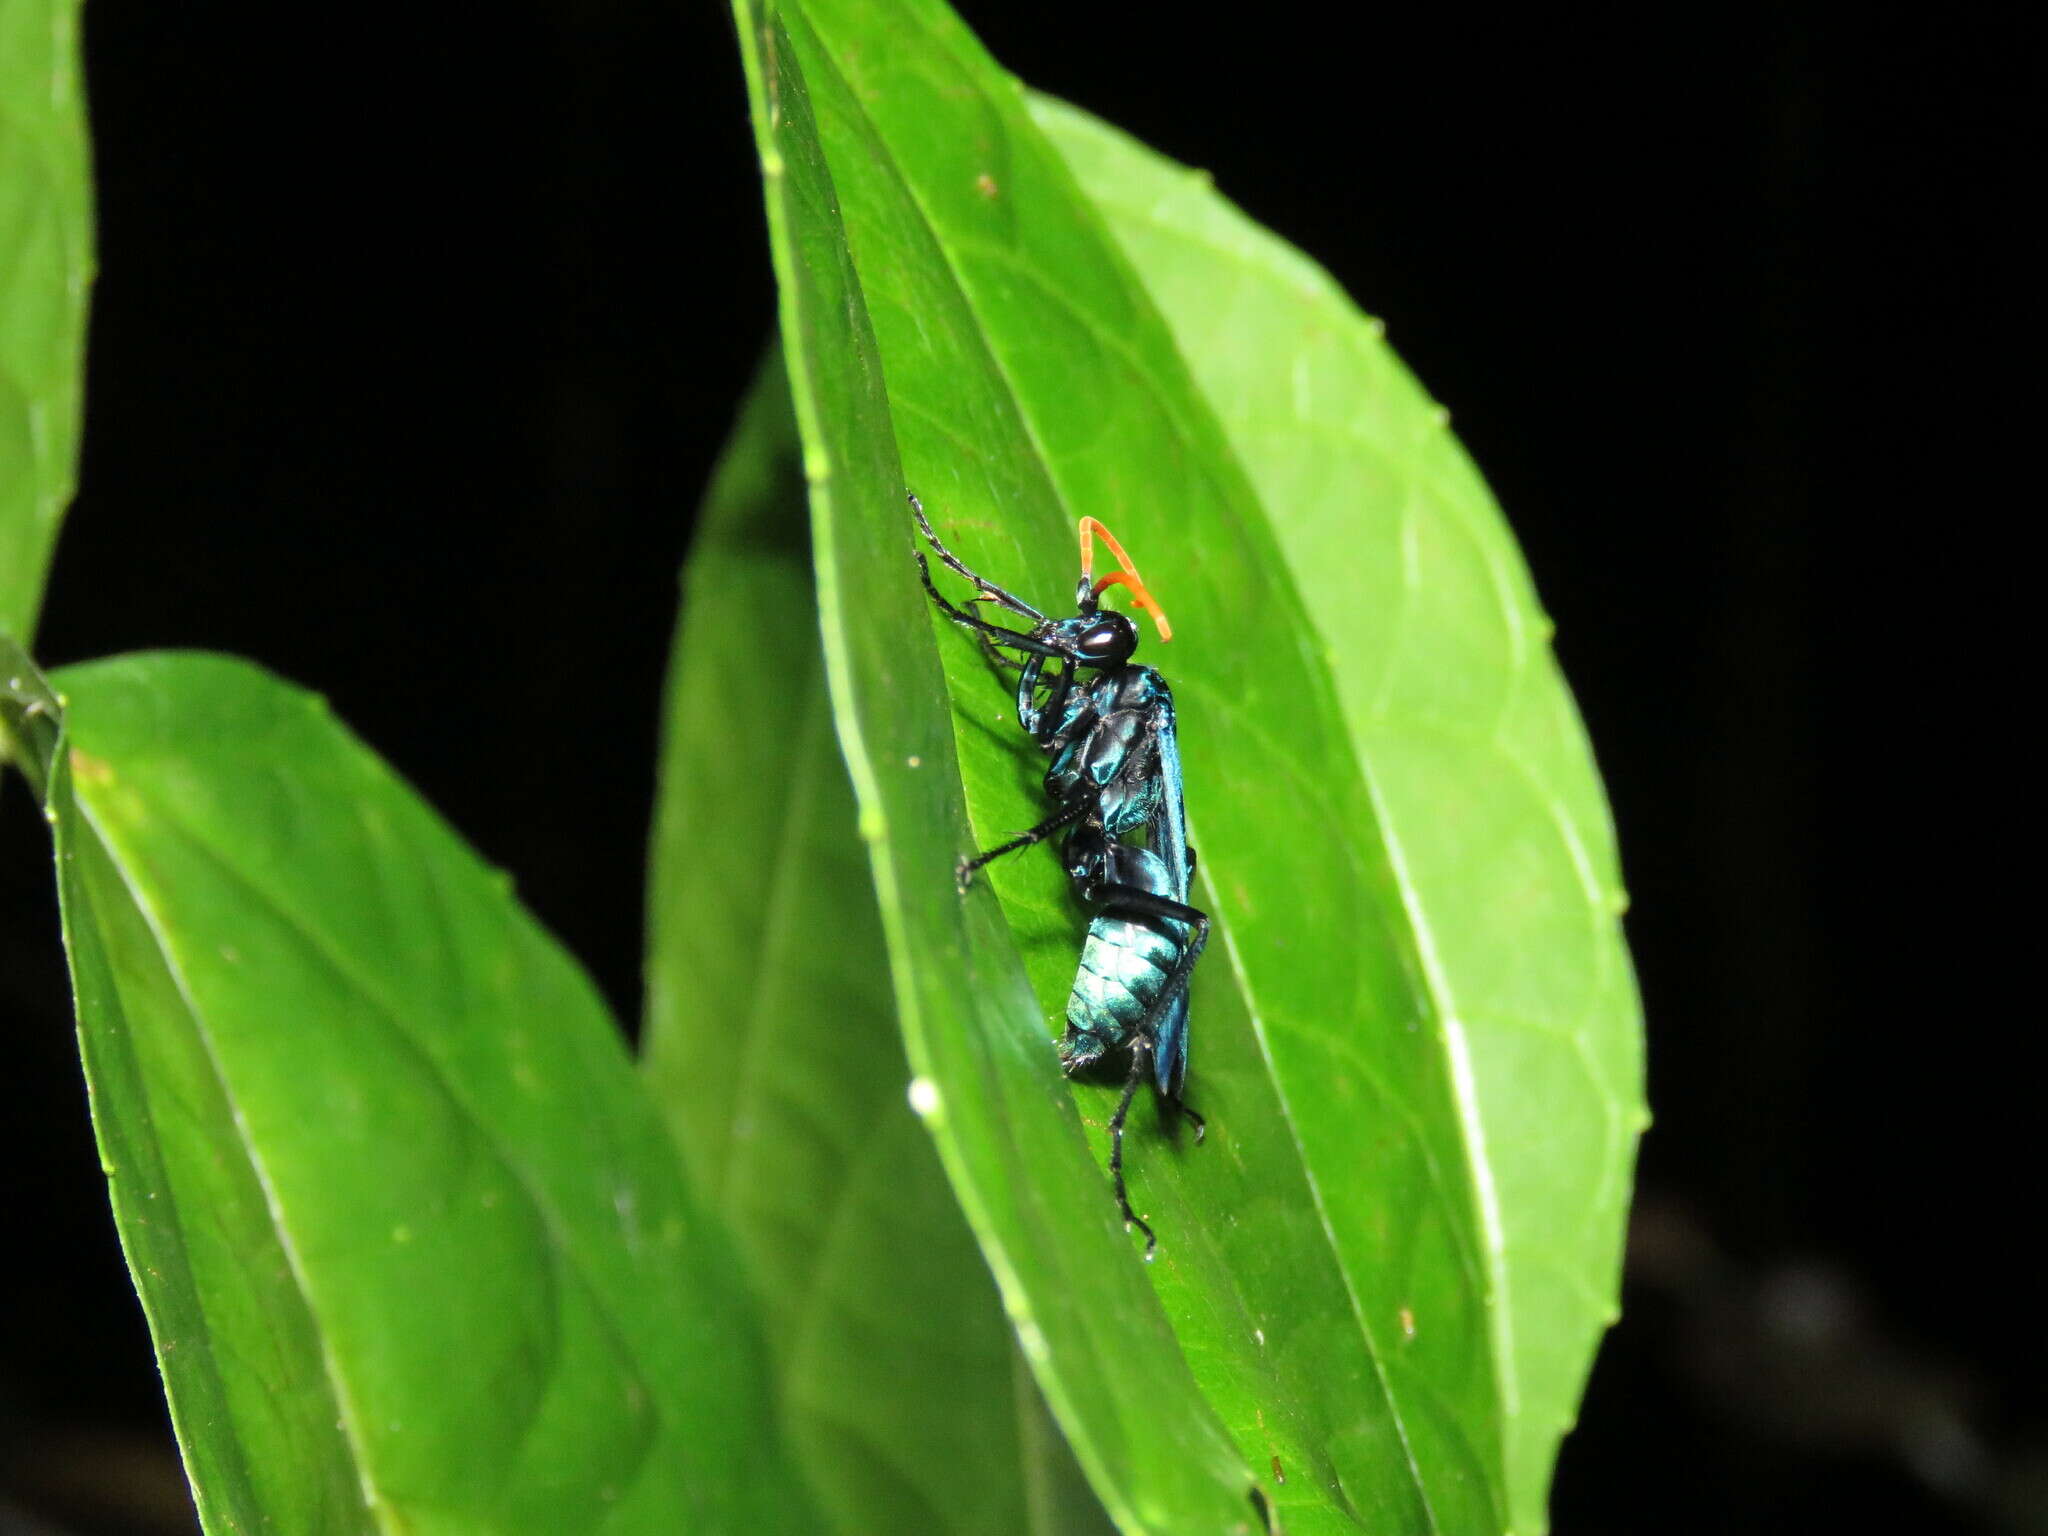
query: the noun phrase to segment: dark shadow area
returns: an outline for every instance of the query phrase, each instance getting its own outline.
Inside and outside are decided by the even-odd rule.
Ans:
[[[2040,496],[2022,477],[2014,225],[2037,187],[2016,146],[2033,36],[1986,21],[1834,22],[1811,4],[1618,16],[1378,13],[1341,38],[1290,15],[1268,30],[1071,3],[1029,7],[964,6],[1006,65],[1215,175],[1221,190],[1331,267],[1452,414],[1522,539],[1613,797],[1634,904],[1628,923],[1650,1019],[1652,1107],[1626,1302],[1558,1474],[1560,1531],[1817,1529],[2048,1530],[2048,1415],[2034,1273],[2009,1234],[2032,1226],[2034,1087],[2005,1057],[2039,1027],[2008,977],[2023,909],[2003,896],[2018,817],[2005,746],[2033,699],[2006,682],[2029,606],[2017,538]],[[717,6],[415,7],[401,30],[245,5],[164,7],[96,0],[85,17],[102,238],[81,495],[61,545],[38,651],[52,665],[135,647],[200,646],[239,652],[318,690],[491,858],[633,1018],[658,690],[692,511],[768,331],[774,298],[731,24]],[[37,819],[13,782],[0,789],[0,979],[13,1089],[0,1153],[15,1244],[0,1336],[0,1532],[145,1533],[189,1528],[142,1321],[120,1263],[87,1123]]]

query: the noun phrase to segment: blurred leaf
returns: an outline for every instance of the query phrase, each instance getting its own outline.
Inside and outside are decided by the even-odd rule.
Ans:
[[[1207,177],[1176,165],[1078,110],[1038,97],[1032,108],[1144,280],[1263,498],[1320,637],[1375,802],[1455,1070],[1463,1125],[1479,1184],[1514,1529],[1541,1532],[1558,1438],[1571,1423],[1599,1337],[1614,1316],[1635,1138],[1644,1123],[1640,1010],[1617,918],[1623,902],[1611,824],[1583,732],[1546,642],[1550,629],[1499,509],[1433,403],[1330,276],[1218,197]]]
[[[672,659],[650,901],[646,1068],[703,1196],[732,1228],[765,1300],[787,1434],[841,1531],[1006,1532],[1085,1530],[1093,1501],[1023,1369],[991,1278],[905,1094],[910,1074],[896,1027],[883,932],[824,685],[801,459],[786,377],[776,355],[758,378],[708,493],[685,572],[683,612]]]
[[[87,297],[94,269],[88,136],[79,74],[76,0],[0,0],[0,317],[0,526],[0,630],[27,644],[40,606],[52,544],[74,488],[79,435]]]
[[[132,656],[64,671],[65,733],[48,794],[95,1118],[119,1229],[152,1326],[181,1442],[209,1531],[803,1530],[807,1517],[773,1429],[756,1326],[724,1233],[685,1198],[672,1150],[599,999],[579,969],[518,907],[508,887],[312,697],[225,657]]]

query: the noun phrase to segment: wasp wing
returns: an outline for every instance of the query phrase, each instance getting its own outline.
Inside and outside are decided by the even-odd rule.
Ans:
[[[1187,836],[1182,765],[1178,747],[1176,717],[1170,691],[1162,679],[1156,681],[1159,711],[1155,738],[1161,778],[1161,793],[1148,821],[1147,845],[1168,868],[1171,898],[1188,905],[1195,858]],[[1169,1099],[1178,1099],[1188,1062],[1188,993],[1184,988],[1171,1005],[1158,1027],[1154,1066],[1157,1086]]]

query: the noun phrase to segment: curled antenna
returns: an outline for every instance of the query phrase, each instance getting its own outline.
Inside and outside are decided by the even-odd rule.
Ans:
[[[1145,586],[1141,576],[1120,543],[1107,527],[1091,515],[1079,518],[1079,535],[1083,578],[1093,581],[1092,592],[1097,597],[1112,584],[1129,587],[1135,605],[1152,614],[1162,641],[1171,641],[1171,626],[1163,609]],[[1121,565],[1121,570],[1107,574],[1098,580],[1093,579],[1093,541],[1098,535]]]

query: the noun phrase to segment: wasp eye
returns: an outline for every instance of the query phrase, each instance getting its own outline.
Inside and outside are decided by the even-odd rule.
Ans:
[[[1094,664],[1116,664],[1128,659],[1136,648],[1137,634],[1135,626],[1125,615],[1113,611],[1104,613],[1080,635],[1076,646],[1081,659]]]

